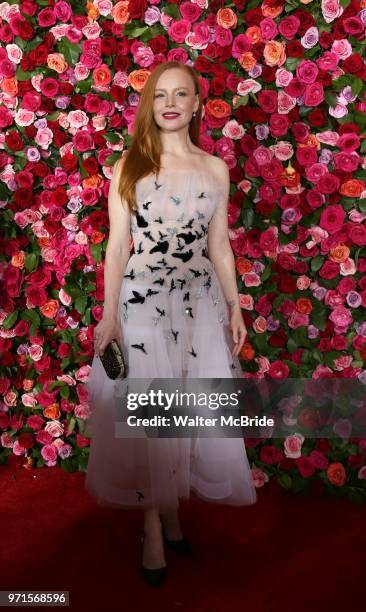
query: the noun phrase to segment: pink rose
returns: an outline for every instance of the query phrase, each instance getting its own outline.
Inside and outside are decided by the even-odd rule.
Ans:
[[[347,328],[353,323],[353,318],[349,309],[342,306],[337,306],[332,312],[329,318],[337,327]]]
[[[319,58],[317,59],[317,63],[318,67],[322,70],[333,72],[336,68],[339,60],[339,56],[335,53],[330,51],[325,51],[323,55]]]
[[[266,41],[272,40],[273,39],[277,36],[278,32],[277,26],[274,20],[270,17],[266,17],[260,21],[259,25],[263,39]]]
[[[312,210],[314,210],[323,206],[325,199],[324,195],[323,195],[316,189],[309,189],[306,195],[306,199],[308,204]]]
[[[55,466],[57,463],[57,451],[56,447],[52,444],[48,444],[44,446],[43,446],[41,450],[41,454],[47,466]]]
[[[279,87],[286,87],[290,82],[293,78],[293,74],[284,68],[278,68],[276,71],[276,86]]]
[[[313,183],[318,183],[321,177],[328,173],[328,169],[326,165],[321,163],[315,163],[314,165],[309,168],[308,166],[305,171],[307,180]]]
[[[357,169],[359,165],[361,160],[359,156],[356,152],[349,153],[341,152],[334,155],[334,159],[335,169],[344,171],[345,172],[353,172]]]
[[[296,71],[297,76],[300,81],[307,84],[311,84],[315,82],[319,72],[319,70],[316,64],[310,60],[304,60],[297,66]]]
[[[286,114],[290,112],[296,105],[296,98],[292,97],[285,92],[283,91],[279,91],[278,98],[278,109],[277,109],[280,114]]]
[[[278,27],[279,31],[285,38],[289,40],[293,39],[297,32],[300,26],[300,20],[294,15],[283,18]]]
[[[344,134],[339,138],[338,144],[338,147],[343,151],[350,152],[355,151],[360,145],[360,139],[358,135],[352,132]]]
[[[301,451],[304,440],[304,436],[298,432],[294,434],[290,435],[285,439],[284,444],[284,452],[286,457],[295,459],[301,456]]]
[[[341,16],[344,10],[340,4],[339,0],[321,0],[321,8],[324,19],[328,24],[333,21],[337,18]]]
[[[296,158],[302,166],[311,166],[317,162],[317,151],[316,147],[299,147],[296,152]]]
[[[267,164],[271,161],[274,155],[272,151],[262,145],[258,146],[253,153],[253,155],[258,165],[259,166],[263,166],[261,165]]]
[[[252,468],[251,471],[252,481],[255,487],[258,488],[264,486],[265,483],[269,481],[269,477],[268,476],[264,471],[259,468]]]

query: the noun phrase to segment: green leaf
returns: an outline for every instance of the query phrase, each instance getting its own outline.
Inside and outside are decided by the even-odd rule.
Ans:
[[[322,266],[324,261],[324,257],[320,255],[318,255],[312,259],[310,265],[311,269],[313,272],[317,272]]]
[[[18,317],[19,312],[20,311],[16,310],[7,315],[4,320],[2,325],[4,329],[11,329],[14,325]]]
[[[90,247],[91,254],[95,262],[99,263],[101,262],[102,254],[102,248],[101,244],[91,244]]]
[[[87,299],[89,298],[85,295],[80,295],[75,301],[75,307],[77,311],[81,314],[84,314],[87,303]]]
[[[283,488],[287,489],[287,490],[291,488],[292,484],[292,478],[286,473],[280,473],[277,478],[278,482]]]
[[[34,253],[30,253],[26,256],[25,261],[25,266],[28,272],[32,272],[37,269],[38,265],[38,258],[36,254]]]
[[[351,87],[353,95],[358,96],[363,86],[363,81],[359,78],[355,78],[351,84]]]

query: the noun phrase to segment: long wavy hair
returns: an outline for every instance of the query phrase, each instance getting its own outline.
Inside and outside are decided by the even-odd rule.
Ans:
[[[118,191],[122,199],[125,200],[131,213],[137,211],[135,183],[140,179],[152,173],[157,174],[160,169],[161,141],[159,134],[159,128],[154,120],[153,111],[154,97],[157,81],[162,73],[171,68],[178,68],[187,72],[193,80],[195,93],[199,95],[199,106],[195,116],[191,119],[189,127],[189,135],[193,143],[197,146],[199,145],[200,126],[201,122],[202,102],[198,77],[194,70],[189,66],[176,61],[169,61],[157,65],[149,76],[144,86],[139,102],[134,124],[132,143],[125,154],[119,182]]]

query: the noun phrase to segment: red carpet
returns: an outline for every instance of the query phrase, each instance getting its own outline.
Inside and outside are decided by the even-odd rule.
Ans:
[[[364,575],[366,539],[364,506],[355,506],[346,501],[298,496],[270,487],[258,490],[259,500],[255,506],[238,508],[209,504],[196,498],[182,502],[180,513],[183,527],[195,545],[196,553],[190,560],[167,550],[168,571],[166,583],[157,591],[153,591],[143,583],[137,573],[140,556],[139,536],[142,519],[142,512],[101,508],[83,488],[84,473],[69,474],[60,468],[27,469],[0,466],[1,522],[1,590],[70,590],[70,608],[74,610],[105,609],[133,612],[186,610],[192,612],[275,611],[288,612],[344,610],[364,599]]]

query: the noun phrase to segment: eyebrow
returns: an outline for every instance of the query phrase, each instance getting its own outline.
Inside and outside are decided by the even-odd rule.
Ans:
[[[181,87],[174,88],[173,92],[175,90],[185,89],[187,90],[188,88],[183,86]],[[156,88],[156,92],[158,90],[162,91],[166,91],[165,89],[161,88]]]

